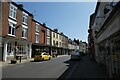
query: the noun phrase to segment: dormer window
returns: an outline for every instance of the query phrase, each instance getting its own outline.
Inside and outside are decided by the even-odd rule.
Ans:
[[[12,4],[10,4],[10,8],[9,17],[15,19],[16,21],[16,17],[17,7]]]

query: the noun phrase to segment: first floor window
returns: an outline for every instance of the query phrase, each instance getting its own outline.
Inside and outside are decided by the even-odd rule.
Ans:
[[[8,34],[15,35],[15,24],[11,22],[9,22],[9,30]]]
[[[54,47],[56,45],[54,39],[53,42]]]
[[[47,38],[47,44],[50,44],[50,38]]]
[[[22,22],[23,23],[27,25],[28,21],[28,13],[27,15],[24,11],[23,13]]]
[[[56,45],[58,46],[58,41],[56,41]]]
[[[59,44],[61,48],[61,41]]]
[[[51,30],[47,29],[47,36],[50,36],[50,31]]]
[[[39,25],[40,24],[36,23],[36,31],[39,32]]]
[[[24,28],[23,26],[22,31],[22,37],[25,37],[26,39],[27,35],[27,28]]]
[[[36,43],[39,43],[39,35],[36,34]]]
[[[53,38],[55,38],[55,33],[53,33]]]

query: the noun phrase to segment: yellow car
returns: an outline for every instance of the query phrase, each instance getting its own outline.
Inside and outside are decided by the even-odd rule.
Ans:
[[[50,60],[51,58],[51,57],[48,53],[44,52],[42,52],[40,53],[36,55],[35,54],[34,61],[45,60]]]

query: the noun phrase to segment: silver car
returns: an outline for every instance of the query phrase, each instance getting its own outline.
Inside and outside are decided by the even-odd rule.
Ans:
[[[81,60],[81,55],[79,51],[74,51],[71,55],[71,60]]]

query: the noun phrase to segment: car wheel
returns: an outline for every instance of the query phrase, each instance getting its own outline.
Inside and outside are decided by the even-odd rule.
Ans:
[[[44,61],[44,57],[42,60]]]

